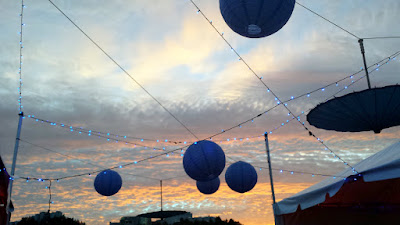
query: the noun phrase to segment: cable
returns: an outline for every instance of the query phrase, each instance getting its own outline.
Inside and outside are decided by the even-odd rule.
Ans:
[[[155,139],[150,139],[134,137],[126,136],[118,134],[108,133],[100,131],[86,129],[81,127],[76,127],[64,124],[65,123],[58,123],[51,121],[38,118],[33,115],[28,115],[28,118],[34,119],[38,122],[49,124],[54,126],[59,125],[63,128],[70,129],[74,131],[82,132],[87,134],[90,136],[95,136],[109,140],[112,140],[116,142],[120,142],[119,141],[135,145],[141,146],[147,148],[147,147],[155,149],[160,150],[160,148],[156,148],[132,142],[126,140],[126,138],[130,138],[139,140],[144,141],[149,141],[162,142]],[[338,83],[343,81],[349,78],[353,79],[353,77],[365,70],[363,67],[362,69],[352,74],[342,78],[336,81],[308,92],[306,92],[295,97],[292,97],[282,102],[283,104],[300,98],[306,96],[308,97],[312,94],[316,92],[324,89],[333,85],[338,85]],[[261,113],[236,125],[210,137],[205,139],[209,139],[233,129],[239,127],[244,124],[250,122],[266,113],[271,110],[269,109]],[[370,65],[367,69],[379,65],[379,68],[387,64],[391,60],[396,58],[400,53],[399,51],[385,58]],[[183,144],[190,144],[193,142],[179,141],[175,141],[165,140],[166,143]],[[327,100],[344,90],[350,85],[343,88],[337,92],[333,95],[326,99]],[[279,126],[272,130],[272,131],[282,127],[283,126]],[[243,138],[232,138],[232,140],[241,139],[245,139]],[[252,138],[256,138],[254,137],[250,137],[246,139]],[[274,106],[273,108],[278,107]],[[360,80],[358,79],[356,82]],[[166,150],[163,148],[162,150]]]
[[[318,176],[331,177],[335,178],[338,177],[345,178],[347,177],[340,176],[328,175],[326,174],[314,173],[301,171],[289,170],[282,169],[272,168],[272,170],[277,171],[281,172],[280,173],[284,172],[288,172],[292,174],[296,173],[299,174],[303,174],[314,175]],[[257,168],[268,169],[268,167],[257,166],[253,166]]]
[[[104,167],[99,166],[99,165],[84,161],[76,157],[70,155],[64,154],[54,150],[38,145],[25,140],[20,139],[20,141],[42,149],[68,158],[77,160],[85,164],[93,166],[102,169],[101,171],[109,169]],[[128,173],[124,172],[124,174],[126,174],[132,176],[144,178],[154,180],[158,180],[158,179],[150,177]],[[42,179],[45,180],[58,180],[56,179]],[[90,173],[85,173],[88,174],[92,174]],[[27,179],[25,176],[24,179]]]
[[[385,37],[375,37],[361,38],[365,40],[382,39],[400,39],[400,36],[385,36],[387,37],[383,36]]]
[[[354,37],[358,39],[360,39],[359,37],[347,30],[335,23],[331,21],[319,14],[307,7],[301,4],[297,1],[296,0],[296,4],[300,5],[300,6],[316,15],[328,22],[342,30]]]
[[[249,65],[223,36],[223,33],[220,33],[218,29],[213,25],[212,21],[207,18],[207,17],[193,1],[194,0],[190,0],[193,5],[195,6],[198,11],[197,12],[201,13],[201,14],[224,41],[239,58],[252,73],[263,85],[267,90],[269,92],[274,96],[277,101],[277,105],[275,106],[282,105],[283,105],[286,110],[293,115],[292,111],[288,108],[286,102],[285,104],[281,104],[282,101],[280,99],[268,86],[262,79]],[[315,137],[325,148],[330,150],[335,156],[337,158],[344,163],[344,165],[351,167],[353,171],[357,172],[352,166],[336,154],[317,137],[311,133],[308,128],[304,124],[299,121],[298,121],[304,128],[304,129],[308,131],[310,135]],[[225,132],[223,129],[221,133]]]
[[[69,129],[72,131],[76,131],[87,134],[90,136],[96,136],[108,139],[111,139],[115,141],[119,141],[136,145],[144,147],[148,147],[148,146],[125,140],[128,139],[132,139],[139,140],[142,142],[144,141],[161,142],[177,144],[185,144],[188,142],[184,141],[171,141],[166,139],[163,141],[158,140],[160,139],[153,139],[143,138],[133,137],[125,135],[114,134],[112,133],[87,129],[81,127],[77,127],[73,126],[63,123],[51,121],[39,118],[33,115],[28,115],[28,118],[34,119],[38,122],[49,124],[54,126],[58,125],[62,128]]]
[[[137,143],[125,140],[126,139],[120,139],[110,136],[110,133],[99,132],[95,132],[90,130],[75,127],[63,124],[64,123],[59,123],[57,124],[60,124],[60,127],[70,129],[71,133],[73,131],[77,131],[80,133],[84,133],[89,135],[87,136],[94,136],[105,139],[108,141],[112,140],[116,142],[116,143],[120,142],[120,141],[125,143],[126,144],[131,144],[135,146],[136,148],[136,145],[139,146],[147,148],[151,148],[154,150],[165,150],[165,147],[162,148],[152,147]],[[28,115],[28,118],[31,118],[38,122],[45,123],[55,126],[57,123],[42,119],[38,118],[34,116]],[[186,144],[185,141],[184,144]]]
[[[391,61],[391,60],[396,58],[400,53],[400,51],[398,51],[390,56],[368,67],[367,69],[372,67],[376,65],[380,65],[376,68],[379,68],[387,64],[387,62]],[[176,149],[151,157],[143,159],[139,161],[135,161],[132,163],[128,163],[122,166],[127,166],[138,163],[139,162],[149,160],[153,158],[159,157],[179,150],[183,151],[183,148],[190,146],[188,145],[184,146],[184,147]],[[252,120],[250,119],[244,122],[240,123],[239,124],[227,129],[220,132],[207,138],[207,139],[211,139],[216,136],[226,132],[240,126],[245,123],[246,123]],[[54,180],[66,179],[69,178],[83,176],[88,174],[93,173],[101,172],[103,170],[97,170],[99,171],[94,171],[87,173],[79,174],[57,178],[51,179]],[[336,93],[328,98],[328,99],[339,93],[344,90],[348,87],[356,83],[366,76],[363,76],[353,82],[347,86],[346,86]],[[339,157],[331,150],[318,138],[309,131],[311,134],[313,136],[325,146],[326,146],[326,150],[328,150],[337,157]],[[252,118],[254,119],[270,111],[278,106],[279,105],[275,105],[275,106]],[[299,119],[299,115],[297,116],[292,118],[289,122],[297,118],[300,123]],[[118,168],[118,166],[117,166],[109,168],[109,169],[113,169]],[[384,60],[388,60],[382,64],[381,64]],[[376,69],[370,72],[372,73],[377,70]],[[281,126],[274,129],[273,130],[279,129]],[[44,180],[50,180],[48,179],[43,179],[39,178],[39,179]],[[344,162],[345,164],[346,166],[346,162]],[[232,158],[227,157],[230,159]]]
[[[100,50],[116,65],[133,81],[145,92],[156,102],[171,116],[179,123],[194,137],[198,140],[200,139],[186,126],[159,101],[146,89],[135,79],[118,63],[101,47],[85,32],[70,18],[56,5],[50,0],[48,0],[53,6],[71,22],[79,31],[83,34]]]

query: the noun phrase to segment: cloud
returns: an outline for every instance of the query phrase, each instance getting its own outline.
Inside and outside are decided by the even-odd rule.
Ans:
[[[197,140],[98,49],[48,2],[27,5],[24,18],[23,101],[25,113],[59,124],[55,127],[27,118],[23,120],[22,139],[51,150],[45,150],[21,141],[17,167],[17,176],[53,178],[77,174],[86,175],[52,183],[53,201],[52,210],[59,210],[90,225],[103,224],[126,216],[160,210],[158,179],[164,179],[164,209],[190,211],[196,216],[220,216],[225,219],[232,218],[248,225],[273,222],[267,170],[258,168],[267,166],[263,134],[268,130],[273,168],[299,172],[292,174],[273,170],[277,199],[283,199],[325,178],[320,176],[312,177],[309,173],[333,174],[347,167],[336,159],[295,120],[288,122],[292,117],[282,105],[239,127],[239,124],[275,106],[277,100],[231,50],[189,1],[100,1],[94,2],[55,1],[73,20],[177,118],[199,137],[205,138],[233,127],[212,139],[224,149],[230,163],[241,159],[256,166],[260,181],[251,192],[241,195],[230,190],[222,179],[220,190],[215,195],[205,196],[197,192],[194,181],[188,179],[183,170],[180,151],[116,170],[122,175],[124,184],[119,193],[109,198],[98,195],[93,188],[94,175],[89,173],[103,168],[117,166],[160,154],[163,150],[152,150],[153,146],[170,150],[183,147],[183,144],[161,143],[164,139],[191,142]],[[367,132],[352,134],[320,130],[306,124],[305,117],[309,109],[331,97],[352,80],[347,80],[321,91],[321,87],[356,72],[362,65],[360,50],[356,39],[297,5],[292,17],[284,28],[272,36],[258,40],[243,38],[230,31],[219,12],[218,1],[196,2],[212,23],[251,67],[281,100],[316,90],[310,97],[303,97],[287,103],[295,116],[301,114],[301,121],[332,150],[348,162],[354,164],[398,140],[399,128],[390,128],[377,135]],[[0,155],[10,169],[18,118],[17,113],[19,18],[20,3],[3,0],[4,9],[0,15],[1,34],[0,61]],[[311,1],[304,4],[361,37],[399,35],[397,15],[400,9],[400,3],[395,0],[379,3],[358,1]],[[17,178],[12,199],[16,207],[13,220],[48,209],[48,182],[29,181]],[[394,53],[399,42],[395,39],[365,40],[368,66]],[[399,62],[393,61],[371,74],[372,86],[382,86],[398,82]],[[128,144],[88,135],[60,127],[60,123],[108,133],[128,136],[162,141],[158,142],[130,138]],[[367,88],[363,80],[338,95]],[[145,144],[147,149],[138,145]]]

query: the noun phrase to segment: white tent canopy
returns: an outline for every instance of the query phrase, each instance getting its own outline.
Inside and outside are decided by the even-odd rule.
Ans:
[[[331,197],[336,194],[345,182],[345,178],[356,174],[349,168],[335,175],[337,177],[330,177],[296,194],[277,203],[274,207],[275,215],[282,215],[296,212],[296,211],[299,206],[303,210],[324,202],[328,193],[330,198]],[[377,181],[396,178],[400,178],[400,142],[398,142],[356,164],[354,167],[357,172],[362,175],[365,182]]]

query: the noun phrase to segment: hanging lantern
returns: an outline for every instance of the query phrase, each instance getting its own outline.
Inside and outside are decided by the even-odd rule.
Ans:
[[[96,176],[94,183],[95,190],[100,194],[104,196],[111,196],[117,193],[120,189],[122,185],[122,180],[120,175],[116,172],[112,170],[105,170],[101,172]]]
[[[223,17],[228,26],[235,32],[243,36],[251,38],[259,38],[268,36],[280,30],[287,22],[291,16],[294,8],[295,0],[220,0],[220,10]]]
[[[213,142],[205,140],[196,142],[189,147],[186,151],[183,158],[183,165],[184,169],[188,176],[195,180],[200,181],[209,181],[218,177],[222,172],[225,166],[225,155],[223,151],[220,146]]]
[[[212,194],[216,192],[219,188],[220,184],[220,180],[218,176],[217,178],[214,179],[209,181],[196,181],[196,185],[199,191],[204,194]]]
[[[257,182],[257,173],[253,166],[248,163],[240,161],[239,161],[229,166],[225,174],[225,178],[226,182],[231,189],[235,191],[240,193],[244,193],[250,191],[254,187]]]

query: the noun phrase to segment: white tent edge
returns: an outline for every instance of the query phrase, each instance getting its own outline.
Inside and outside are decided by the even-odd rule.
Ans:
[[[327,194],[331,197],[337,193],[345,182],[346,178],[355,174],[351,168],[349,168],[338,173],[333,177],[328,178],[298,193],[275,204],[273,208],[275,215],[282,215],[296,212],[296,211],[299,206],[303,210],[324,202]],[[400,141],[390,146],[360,162],[353,166],[360,176],[362,175],[365,182],[369,182],[389,179],[398,178],[400,177]]]

